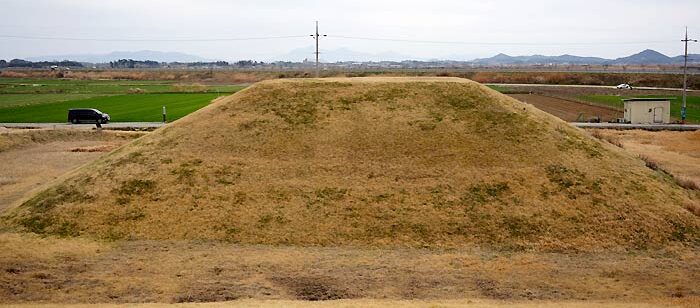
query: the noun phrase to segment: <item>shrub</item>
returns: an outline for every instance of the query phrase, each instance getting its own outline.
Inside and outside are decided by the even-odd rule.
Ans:
[[[147,92],[143,89],[139,88],[130,88],[128,91],[129,94],[142,94]]]
[[[606,141],[609,143],[621,148],[625,148],[621,142],[620,138],[613,136],[603,134],[601,131],[596,129],[597,130],[593,130],[590,132],[591,136],[592,136],[600,140]]]
[[[197,83],[193,83],[195,84],[175,84],[173,87],[175,92],[185,92],[189,93],[194,92],[207,92],[209,88],[205,85]]]
[[[676,177],[675,180],[678,185],[686,189],[693,190],[700,190],[700,185],[698,185],[698,183],[691,179],[683,177]]]
[[[700,204],[694,203],[696,204],[689,204],[685,205],[685,208],[690,212],[696,216],[700,217]]]
[[[646,167],[655,171],[658,171],[665,172],[656,161],[645,155],[640,155],[639,158],[645,162]]]

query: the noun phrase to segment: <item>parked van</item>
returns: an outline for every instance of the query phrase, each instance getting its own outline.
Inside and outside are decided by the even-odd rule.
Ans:
[[[110,120],[110,116],[96,109],[70,109],[68,113],[68,121],[73,124],[86,123],[107,124]]]

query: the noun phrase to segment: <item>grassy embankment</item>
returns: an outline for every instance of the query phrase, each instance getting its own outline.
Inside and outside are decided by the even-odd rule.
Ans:
[[[112,240],[141,239],[221,240],[234,243],[309,246],[411,247],[454,248],[475,245],[504,249],[567,250],[638,249],[700,243],[700,224],[687,209],[697,203],[682,187],[619,148],[607,147],[552,116],[478,84],[463,79],[373,78],[365,79],[285,80],[264,82],[219,101],[162,130],[156,131],[80,170],[30,200],[8,216],[7,224],[21,230],[48,235],[79,236]],[[92,176],[95,169],[106,176]]]

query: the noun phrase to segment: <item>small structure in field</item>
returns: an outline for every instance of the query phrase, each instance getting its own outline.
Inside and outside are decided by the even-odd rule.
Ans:
[[[670,111],[670,99],[664,98],[633,98],[633,99],[624,99],[624,118],[626,123],[637,124],[666,124],[671,122]]]

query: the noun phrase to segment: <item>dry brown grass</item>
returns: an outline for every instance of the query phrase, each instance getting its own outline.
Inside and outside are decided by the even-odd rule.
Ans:
[[[693,202],[687,193],[618,148],[603,144],[552,116],[475,83],[455,78],[371,78],[365,79],[283,80],[259,83],[165,127],[67,176],[67,180],[37,195],[4,220],[13,228],[45,234],[80,235],[105,239],[205,239],[247,244],[382,247],[437,247],[456,248],[474,244],[509,250],[582,250],[654,248],[676,243],[695,245],[700,241],[700,222],[682,206]],[[92,170],[103,170],[104,176],[91,175]]]
[[[99,131],[76,129],[8,129],[4,130],[0,130],[0,153],[8,150],[40,144],[63,141],[129,141],[145,135],[145,132],[116,131]]]
[[[700,259],[697,250],[676,247],[657,251],[612,252],[569,254],[526,252],[504,252],[472,247],[448,250],[402,249],[393,250],[339,247],[322,248],[302,247],[241,246],[217,242],[149,241],[128,241],[105,244],[82,239],[42,238],[34,235],[0,233],[0,304],[43,303],[61,304],[72,303],[191,303],[233,301],[233,305],[268,301],[298,305],[311,304],[308,300],[338,299],[322,305],[355,304],[360,306],[399,303],[410,305],[428,303],[485,303],[496,305],[509,303],[553,305],[557,304],[592,305],[602,302],[617,305],[646,304],[696,303],[700,290],[696,282],[700,277]]]
[[[661,131],[655,132],[638,130],[634,131],[600,130],[593,130],[591,134],[598,134],[597,138],[619,141],[624,148],[631,153],[639,156],[649,168],[668,174],[678,186],[691,191],[691,195],[695,195],[696,200],[700,198],[700,194],[697,193],[700,181],[700,131],[692,132]],[[698,216],[698,201],[691,201],[683,204],[692,213]]]
[[[127,142],[143,135],[143,133],[120,132],[102,131],[104,132],[64,130],[8,130],[0,133],[0,159],[1,163],[0,174],[0,211],[23,199],[34,190],[42,188],[46,184],[74,168],[89,162]]]
[[[69,150],[72,152],[86,153],[103,152],[109,152],[117,148],[119,146],[117,145],[101,145],[97,146],[79,147]]]
[[[675,177],[675,179],[678,185],[686,189],[695,190],[700,190],[700,185],[694,180],[689,178],[683,177]]]
[[[627,83],[638,86],[682,88],[682,80],[673,74],[645,73],[641,74],[625,73],[591,73],[569,72],[479,72],[445,71],[428,70],[424,71],[351,71],[323,71],[322,77],[405,77],[409,76],[428,77],[434,76],[467,78],[482,83],[546,84],[606,85],[614,85],[622,83]],[[308,78],[314,75],[312,71],[269,71],[229,70],[221,71],[195,70],[119,70],[115,71],[105,70],[80,70],[58,73],[49,71],[33,70],[20,70],[14,71],[2,70],[0,77],[13,78],[67,78],[88,80],[103,79],[126,80],[166,80],[182,82],[225,83],[252,83],[264,80],[284,78]],[[692,74],[689,78],[689,88],[694,89],[700,89],[700,77]]]
[[[696,204],[698,203],[694,204],[690,204],[686,205],[686,209],[690,212],[699,217],[700,217],[700,204]]]
[[[446,308],[459,307],[482,308],[507,307],[516,308],[549,307],[596,308],[600,307],[621,308],[678,307],[695,307],[700,305],[700,300],[696,298],[675,300],[671,299],[653,300],[646,302],[628,302],[624,303],[608,301],[539,301],[507,302],[488,300],[471,299],[451,300],[344,300],[325,302],[313,302],[286,300],[254,300],[248,299],[228,302],[201,304],[179,304],[178,307],[257,307],[261,308],[270,307],[288,307],[292,308],[303,307],[338,307],[342,308],[361,307],[373,308],[378,307],[442,307]],[[150,308],[171,307],[171,304],[83,304],[51,305],[13,305],[13,307],[56,307],[79,308],[102,307],[127,307]]]
[[[621,148],[625,148],[621,141],[619,137],[616,136],[611,134],[607,134],[603,133],[603,130],[597,129],[593,129],[589,131],[591,135],[592,136],[598,139],[606,141],[609,143]]]

